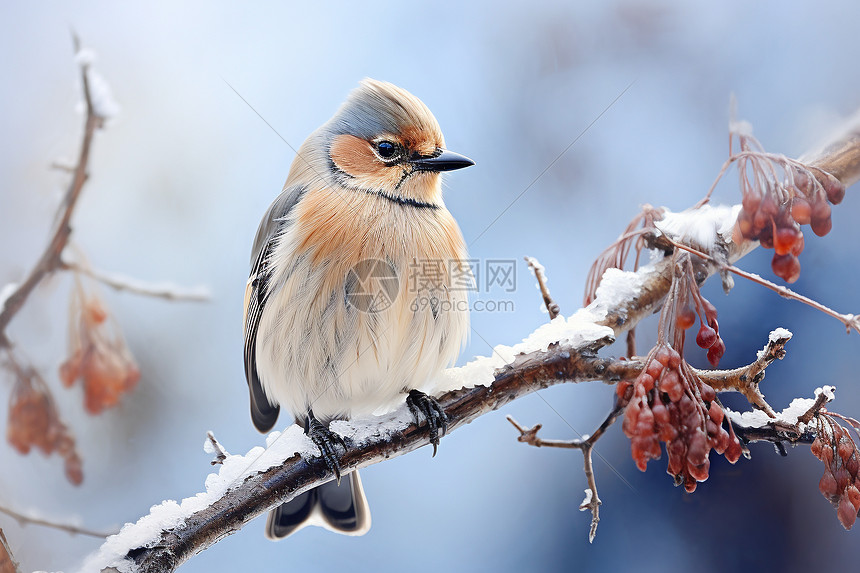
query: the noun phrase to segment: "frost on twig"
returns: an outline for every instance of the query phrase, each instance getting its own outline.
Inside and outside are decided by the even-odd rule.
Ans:
[[[229,454],[226,451],[216,439],[212,431],[207,431],[207,439],[204,445],[204,451],[209,454],[214,454],[215,458],[209,463],[212,465],[218,465],[223,464],[224,460],[226,460]]]
[[[22,513],[1,505],[0,506],[0,512],[14,519],[21,525],[36,525],[64,531],[73,535],[83,535],[103,539],[117,532],[101,532],[92,530],[76,525],[58,522]]]
[[[560,307],[552,298],[547,286],[547,281],[544,268],[536,258],[527,256],[524,258],[530,269],[532,269],[535,275],[538,287],[540,291],[547,311],[551,320],[557,317],[560,313]]]
[[[173,301],[184,301],[201,302],[210,300],[211,294],[206,286],[184,287],[170,283],[149,283],[116,273],[110,273],[96,270],[84,264],[69,262],[62,262],[62,268],[85,275],[115,290],[128,292],[136,295],[162,298]]]

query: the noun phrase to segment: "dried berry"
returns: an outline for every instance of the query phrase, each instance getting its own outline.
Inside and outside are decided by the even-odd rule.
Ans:
[[[86,295],[78,282],[71,303],[72,322],[78,327],[71,330],[69,357],[61,364],[59,374],[64,385],[68,387],[80,378],[83,382],[85,407],[89,413],[96,414],[119,403],[121,396],[134,388],[140,377],[140,372],[117,327],[112,321],[103,302],[96,297]]]
[[[60,418],[47,386],[44,381],[35,370],[22,368],[14,364],[13,371],[17,377],[10,398],[7,426],[7,440],[20,454],[28,454],[34,447],[46,455],[56,453],[65,459],[67,479],[75,485],[81,484],[83,477],[80,459],[75,448],[75,440]]]

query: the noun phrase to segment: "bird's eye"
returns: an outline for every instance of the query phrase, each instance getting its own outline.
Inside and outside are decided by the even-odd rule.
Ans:
[[[392,142],[386,141],[382,141],[377,144],[377,151],[380,157],[384,159],[390,159],[394,157],[397,151],[396,146]]]

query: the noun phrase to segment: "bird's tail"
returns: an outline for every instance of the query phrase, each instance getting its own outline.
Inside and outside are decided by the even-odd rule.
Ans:
[[[340,485],[333,481],[303,493],[269,512],[266,528],[266,536],[272,540],[280,540],[308,525],[320,526],[337,533],[355,536],[363,535],[370,529],[371,523],[370,511],[358,472],[354,471],[342,478]]]

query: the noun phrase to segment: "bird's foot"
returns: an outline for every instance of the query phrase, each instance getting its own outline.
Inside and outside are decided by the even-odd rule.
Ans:
[[[310,411],[305,421],[305,432],[319,449],[322,457],[329,470],[334,474],[338,484],[340,484],[341,474],[341,468],[337,453],[337,447],[338,445],[346,451],[347,447],[342,437],[334,433],[324,424],[315,418]]]
[[[422,416],[426,420],[429,428],[430,437],[430,441],[433,446],[433,456],[436,455],[439,439],[446,434],[448,425],[448,417],[444,410],[436,399],[418,390],[411,390],[408,394],[406,400],[407,405],[417,425],[420,425]]]

